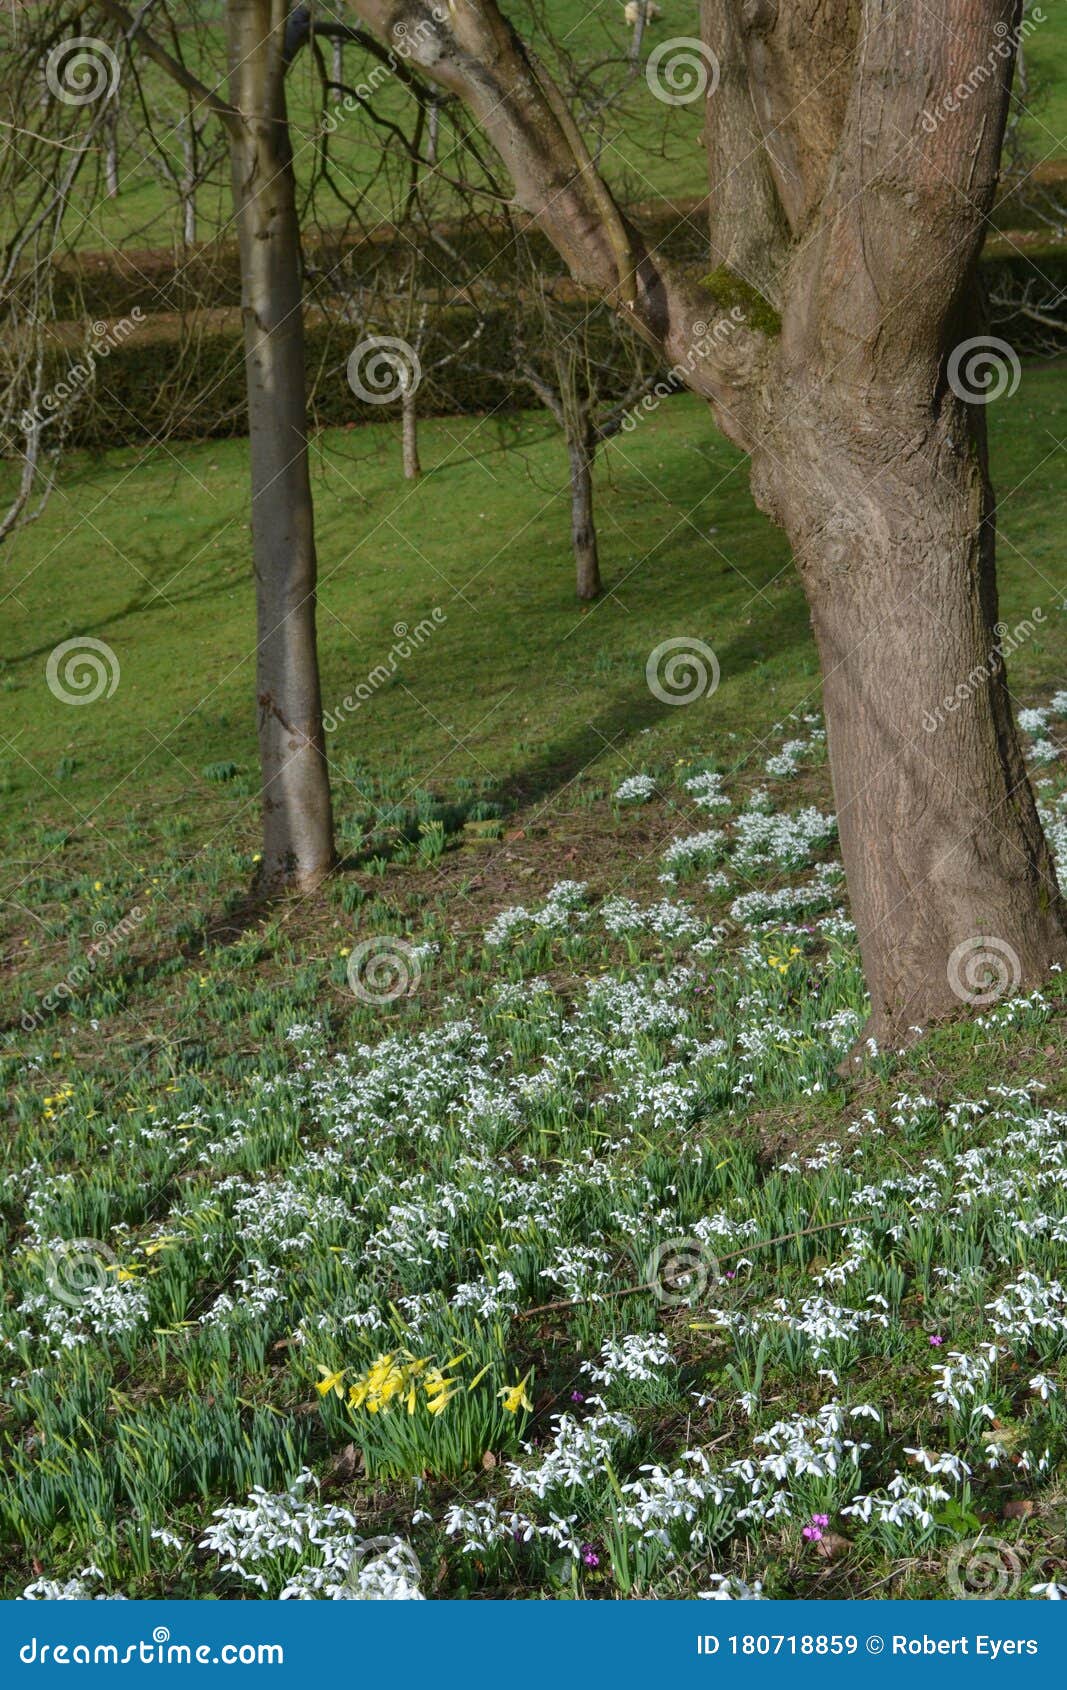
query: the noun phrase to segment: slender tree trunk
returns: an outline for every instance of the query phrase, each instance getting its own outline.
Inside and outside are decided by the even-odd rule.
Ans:
[[[402,420],[402,451],[403,473],[406,480],[418,479],[421,475],[421,466],[419,458],[417,429],[418,425],[416,392],[411,384],[405,382],[402,388],[401,400]]]
[[[844,865],[872,1007],[856,1056],[867,1038],[897,1047],[931,1022],[1046,979],[1051,963],[1067,963],[1067,920],[1017,739],[1000,645],[994,566],[994,503],[986,466],[982,412],[945,392],[925,416],[901,394],[835,392],[832,376],[795,407],[757,477],[792,541],[811,610],[821,661],[829,752]]]
[[[227,0],[231,100],[246,120],[231,141],[231,170],[242,266],[242,298],[251,456],[253,556],[257,607],[257,689],[264,828],[261,881],[267,889],[315,886],[329,872],[335,860],[316,648],[316,559],[307,455],[304,351],[299,236],[285,98],[282,46],[287,0]]]
[[[593,469],[596,448],[588,422],[583,420],[568,440],[571,492],[571,536],[576,568],[576,589],[579,600],[590,601],[598,597],[602,591],[593,503]]]
[[[331,43],[332,52],[331,57],[331,75],[334,85],[340,85],[343,80],[343,42],[338,38],[334,38]]]
[[[631,79],[635,78],[640,67],[643,38],[647,21],[647,10],[648,0],[637,0],[637,13],[634,25],[629,57],[629,74]]]
[[[196,138],[193,126],[194,121],[191,117],[181,122],[183,162],[183,176],[180,190],[183,219],[183,239],[187,246],[195,243],[197,234],[196,186],[197,163],[196,156]]]
[[[110,104],[105,124],[105,179],[107,196],[111,198],[118,197],[119,191],[118,134],[120,110],[118,89]]]

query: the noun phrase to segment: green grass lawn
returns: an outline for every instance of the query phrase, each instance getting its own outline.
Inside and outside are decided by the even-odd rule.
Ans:
[[[400,478],[398,426],[386,424],[319,436],[313,454],[321,578],[320,635],[325,708],[332,711],[391,652],[399,622],[414,626],[438,608],[446,619],[385,688],[344,718],[330,742],[341,791],[350,762],[381,768],[400,740],[419,780],[490,779],[522,793],[576,773],[599,755],[612,770],[648,740],[659,754],[684,753],[693,741],[693,718],[655,705],[643,685],[643,661],[659,640],[690,632],[714,646],[722,667],[722,686],[699,710],[701,727],[724,745],[819,695],[806,609],[782,538],[753,507],[738,454],[719,437],[697,399],[674,398],[606,451],[599,472],[602,551],[609,596],[592,610],[580,610],[571,592],[565,456],[558,436],[536,415],[505,431],[483,418],[432,420],[423,424],[424,479],[412,485]],[[81,809],[134,805],[144,788],[180,792],[221,761],[254,771],[252,635],[245,443],[238,440],[71,462],[44,516],[5,550],[9,618],[2,676],[6,751],[2,771],[10,803],[29,804],[52,825],[74,825]],[[1045,606],[1045,630],[1017,653],[1013,671],[1022,694],[1054,686],[1062,650],[1064,574],[1049,498],[1061,473],[1067,382],[1062,366],[1030,366],[1018,394],[991,415],[994,463],[1001,494],[1001,591],[1007,616]],[[44,664],[56,644],[79,633],[106,641],[115,651],[122,683],[99,707],[72,710],[44,686]]]
[[[623,68],[607,69],[609,61],[624,58],[630,37],[619,0],[550,0],[533,13],[523,4],[507,9],[520,31],[555,63],[554,41],[579,64],[603,66],[594,85],[611,86],[617,94],[607,111],[582,127],[608,181],[628,201],[649,201],[663,195],[682,201],[707,192],[701,136],[703,101],[670,106],[653,97],[642,74],[629,81]],[[139,130],[130,126],[120,144],[120,194],[114,199],[101,194],[73,206],[66,234],[75,246],[89,250],[167,248],[180,238],[180,215],[173,196],[146,158],[146,140]],[[1067,61],[1067,15],[1062,0],[1045,0],[1044,18],[1025,44],[1030,83],[1023,105],[1025,143],[1032,163],[1062,158],[1067,150],[1067,87],[1061,70]],[[370,227],[391,221],[407,188],[402,171],[384,175],[374,129],[358,114],[343,119],[330,143],[332,167],[345,198],[360,203],[360,216]],[[305,49],[294,62],[287,85],[297,178],[303,196],[314,174],[319,125],[318,82],[311,57]],[[155,121],[158,142],[176,171],[182,167],[176,125],[186,107],[164,73],[150,64],[143,67],[144,94]],[[228,169],[223,159],[199,197],[200,240],[230,228]],[[648,52],[669,38],[698,34],[698,7],[694,2],[678,8],[677,0],[648,27]],[[199,62],[191,39],[185,43],[191,62],[210,86],[218,85],[226,58],[221,24],[209,28]],[[374,89],[375,109],[392,122],[405,119],[408,98],[394,77]],[[343,225],[347,214],[339,199],[319,185],[313,219],[325,228]],[[345,74],[351,84],[363,84],[376,63],[359,45],[345,47]],[[448,215],[449,194],[443,190],[436,215]]]
[[[702,101],[671,106],[653,97],[642,75],[629,79],[624,63],[630,35],[616,0],[598,0],[591,6],[571,0],[551,0],[535,20],[520,6],[514,19],[549,62],[562,63],[552,39],[579,64],[601,66],[590,86],[613,91],[610,105],[583,129],[609,180],[627,200],[647,200],[662,193],[688,198],[706,191],[701,144]],[[146,156],[148,146],[141,123],[128,120],[120,134],[120,192],[114,199],[102,193],[73,205],[66,232],[73,245],[88,250],[166,248],[180,238],[181,220],[175,197]],[[361,220],[370,228],[392,220],[408,188],[403,169],[383,173],[379,133],[362,114],[343,111],[329,144],[331,169],[346,200],[359,203]],[[287,78],[287,94],[297,179],[303,202],[316,170],[321,118],[318,74],[306,48],[297,56]],[[177,175],[182,169],[180,122],[186,103],[164,72],[149,63],[143,67],[144,86],[159,146]],[[209,239],[231,225],[228,166],[223,158],[198,197],[199,239]],[[208,86],[217,86],[225,68],[224,32],[220,24],[208,27],[201,50],[188,38],[184,47],[191,62]],[[398,78],[372,81],[374,109],[385,119],[411,126],[411,102]],[[379,62],[357,43],[345,47],[344,74],[350,86],[361,89]],[[312,218],[325,227],[343,226],[348,214],[339,197],[319,184]],[[455,203],[447,189],[439,189],[435,215],[447,216]],[[650,45],[670,35],[659,20],[650,29]],[[698,11],[693,5],[692,14],[674,33],[694,33]],[[447,174],[456,143],[452,137],[439,159]],[[549,22],[551,37],[546,35],[541,19]]]
[[[1045,18],[1027,39],[1024,50],[1031,91],[1021,102],[1027,112],[1026,129],[1028,143],[1036,158],[1061,158],[1067,148],[1067,81],[1063,72],[1067,63],[1067,9],[1061,0],[1049,0],[1039,8]]]
[[[322,657],[343,867],[318,896],[261,909],[247,899],[257,846],[250,569],[243,442],[70,461],[47,513],[6,549],[3,693],[5,1011],[0,1064],[7,1095],[0,1327],[8,1385],[0,1418],[0,1562],[4,1593],[255,1596],[348,1589],[447,1596],[691,1596],[718,1587],[777,1596],[940,1596],[968,1588],[990,1537],[1008,1596],[1067,1587],[1063,1543],[1067,1298],[1062,1282],[1067,1052],[1062,987],[1001,1001],[843,1082],[836,1066],[863,1021],[864,993],[838,865],[808,617],[781,539],[754,510],[740,463],[694,398],[680,396],[611,445],[598,475],[607,598],[583,612],[572,598],[563,450],[540,418],[427,422],[422,482],[402,482],[395,422],[319,437],[314,456],[322,570]],[[1064,567],[1056,502],[1067,421],[1067,370],[1028,366],[1016,396],[989,409],[1001,509],[1002,619],[1042,616],[1010,661],[1042,804],[1062,863],[1067,856],[1064,744]],[[718,688],[680,709],[649,693],[648,654],[675,636],[707,643],[722,669]],[[45,664],[58,642],[85,634],[107,644],[119,671],[112,696],[73,706],[48,689]],[[429,629],[386,686],[366,682],[419,624]],[[268,1519],[283,1520],[297,1548],[271,1549]]]

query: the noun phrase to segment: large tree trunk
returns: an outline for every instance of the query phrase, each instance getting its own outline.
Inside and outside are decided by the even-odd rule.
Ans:
[[[844,866],[871,1002],[871,1019],[862,1037],[898,1046],[931,1022],[1044,979],[1052,963],[1067,960],[1064,909],[1016,736],[997,628],[993,502],[986,470],[981,412],[945,392],[925,417],[900,397],[834,393],[832,378],[803,401],[792,391],[790,414],[756,480],[793,541],[821,658],[828,744]]]
[[[579,425],[578,430],[568,438],[571,497],[571,539],[576,568],[576,589],[578,598],[583,601],[595,600],[602,592],[593,504],[593,467],[595,459],[595,444],[588,426]]]
[[[712,406],[719,427],[749,454],[756,497],[792,539],[822,658],[830,753],[849,888],[872,1000],[871,1034],[891,1043],[963,1006],[984,1006],[1008,987],[1040,985],[1053,963],[1067,964],[1067,919],[1025,774],[997,643],[992,506],[978,405],[950,386],[950,368],[967,346],[977,259],[994,200],[1020,10],[1012,0],[716,0],[703,10],[707,46],[721,75],[707,106],[712,272],[701,282],[678,272],[616,205],[558,88],[490,0],[437,12],[419,37],[410,27],[411,0],[353,0],[356,10],[387,40],[404,34],[422,71],[465,100],[507,164],[519,203],[553,244],[581,286],[608,300]]]
[[[245,119],[231,134],[231,175],[239,235],[252,485],[252,526],[257,619],[257,691],[263,798],[262,884],[268,889],[313,887],[332,869],[335,858],[316,648],[316,562],[306,440],[305,373],[299,238],[284,87],[283,34],[287,9],[286,0],[227,0],[231,101]]]

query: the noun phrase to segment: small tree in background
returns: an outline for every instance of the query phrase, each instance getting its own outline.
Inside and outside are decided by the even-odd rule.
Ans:
[[[515,329],[512,380],[529,388],[555,421],[566,443],[569,469],[571,548],[574,556],[576,594],[585,603],[596,599],[603,591],[594,503],[594,472],[599,446],[619,432],[626,412],[651,388],[662,365],[611,310],[577,297],[568,279],[546,275],[522,236],[517,240],[522,256],[516,267],[518,293],[513,314]]]

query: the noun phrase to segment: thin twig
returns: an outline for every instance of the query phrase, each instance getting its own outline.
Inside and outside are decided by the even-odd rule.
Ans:
[[[724,1261],[747,1255],[749,1251],[792,1241],[828,1230],[856,1224],[871,1218],[865,1217],[848,1217],[748,1244],[737,1250],[716,1255],[716,1261]],[[594,1300],[589,1297],[555,1301],[518,1312],[512,1319],[521,1320],[540,1314],[586,1305]],[[648,1282],[604,1293],[604,1299],[617,1299],[648,1291],[655,1291],[658,1287],[656,1282]]]

